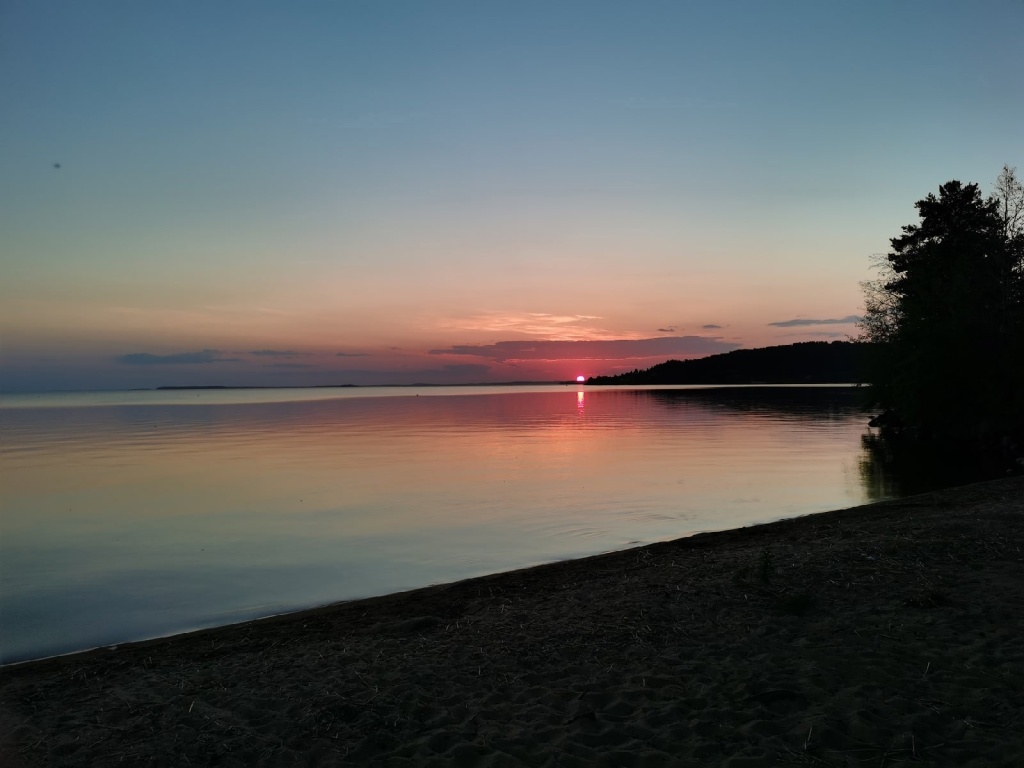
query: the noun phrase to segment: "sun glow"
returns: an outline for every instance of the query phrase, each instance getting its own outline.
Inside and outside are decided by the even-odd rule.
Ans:
[[[578,375],[575,380],[579,383],[583,383],[586,381],[586,377],[582,375]]]

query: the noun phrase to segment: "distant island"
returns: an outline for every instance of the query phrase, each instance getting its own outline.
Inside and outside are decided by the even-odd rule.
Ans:
[[[349,383],[341,384],[276,385],[186,385],[176,386],[168,385],[155,387],[153,391],[208,390],[252,390],[275,389],[319,389],[342,388],[374,388],[378,387],[399,388],[454,387],[497,387],[520,386],[542,386],[576,384],[576,381],[536,381],[525,380],[519,381],[443,384],[424,382],[417,382],[410,384],[381,384],[359,385]]]
[[[637,370],[613,376],[596,376],[588,379],[586,384],[603,385],[727,384],[803,384],[858,383],[862,376],[862,366],[868,345],[862,342],[848,341],[813,341],[793,344],[752,349],[742,349],[698,359],[684,360],[669,360],[645,370]]]

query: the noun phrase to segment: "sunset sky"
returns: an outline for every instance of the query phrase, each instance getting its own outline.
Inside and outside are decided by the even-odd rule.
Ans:
[[[9,392],[215,384],[442,383],[570,379],[736,349],[854,335],[871,258],[916,217],[913,203],[951,178],[980,183],[986,195],[1004,163],[1024,170],[1024,2],[921,1],[483,2],[352,0],[337,2],[137,2],[4,0],[0,15],[0,389]]]

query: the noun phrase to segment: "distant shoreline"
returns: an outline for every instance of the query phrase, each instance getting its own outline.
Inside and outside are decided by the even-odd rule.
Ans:
[[[395,388],[450,387],[490,387],[513,386],[546,386],[575,384],[583,382],[567,381],[512,381],[508,382],[493,382],[450,384],[416,383],[408,384],[370,384],[366,385],[344,384],[249,386],[213,385],[161,386],[146,390],[130,390],[134,391],[162,391],[185,390],[254,390],[277,389],[320,389],[343,388],[377,388],[384,387]]]

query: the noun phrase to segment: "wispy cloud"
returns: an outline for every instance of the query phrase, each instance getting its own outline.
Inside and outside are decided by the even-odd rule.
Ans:
[[[676,329],[672,326],[662,328],[658,328],[656,332],[663,333],[674,333]]]
[[[343,352],[339,352],[335,354],[338,357],[365,357],[369,355],[366,353],[355,353]]]
[[[714,337],[692,336],[669,336],[643,339],[581,340],[572,341],[560,340],[535,340],[504,341],[486,345],[456,345],[448,348],[429,350],[432,355],[466,355],[490,359],[500,362],[524,360],[609,360],[665,357],[694,357],[730,351],[739,347],[736,343],[726,342]]]
[[[702,329],[707,330],[713,330],[722,329],[723,326],[715,324],[706,324],[702,326]]]
[[[523,334],[531,336],[541,336],[548,339],[572,341],[584,340],[608,339],[614,337],[608,332],[593,325],[592,321],[602,319],[598,316],[577,314],[565,315],[538,313],[495,312],[445,320],[440,323],[441,328],[452,330],[460,330],[498,334]]]
[[[863,319],[859,316],[854,315],[850,315],[843,318],[809,319],[798,318],[796,319],[768,323],[769,326],[780,327],[813,326],[818,325],[847,324],[858,323]]]
[[[265,349],[261,350],[253,350],[248,353],[252,355],[264,357],[283,358],[291,358],[309,356],[310,353],[301,352],[290,350],[280,350]]]
[[[122,355],[115,359],[122,364],[146,366],[153,365],[189,365],[234,362],[241,362],[238,358],[225,358],[222,351],[213,349],[205,349],[197,352],[182,353],[165,355],[157,355],[149,353],[133,353]]]
[[[264,367],[280,369],[305,369],[316,368],[317,366],[313,364],[303,363],[274,363],[264,366]]]

